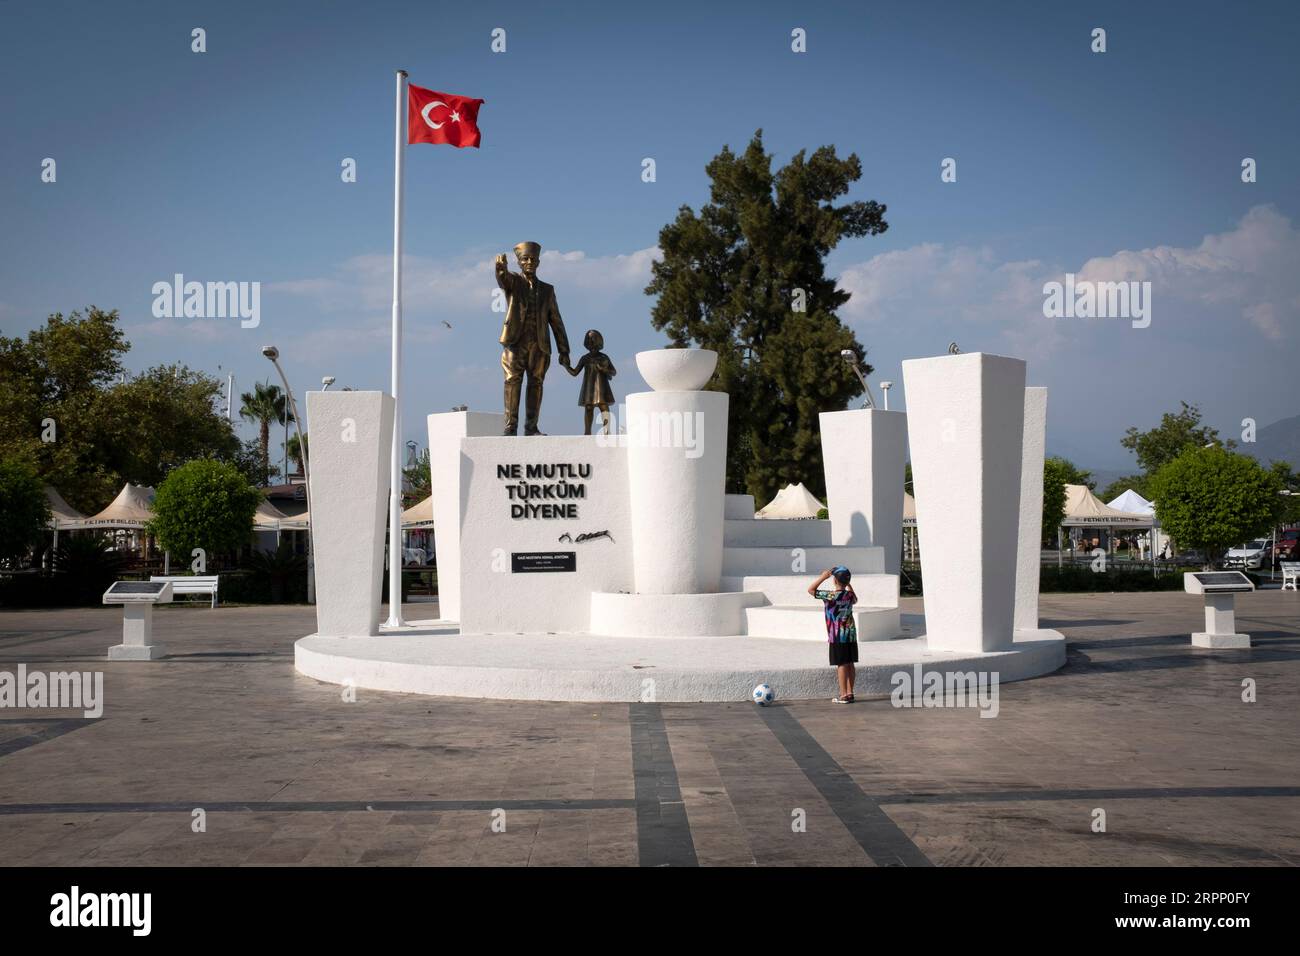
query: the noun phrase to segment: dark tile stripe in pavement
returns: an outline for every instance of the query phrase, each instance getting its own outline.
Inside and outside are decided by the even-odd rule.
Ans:
[[[38,723],[44,725],[34,732],[23,736],[0,742],[0,758],[4,757],[48,741],[93,724],[96,720],[84,718],[68,718],[66,719],[45,719],[23,720],[22,723]]]
[[[380,812],[491,811],[496,809],[526,811],[628,809],[638,806],[637,801],[616,799],[541,799],[537,800],[428,800],[406,801],[254,801],[220,802],[199,800],[191,801],[89,803],[0,804],[0,816],[29,814],[122,813],[189,812],[200,807],[209,812],[347,812],[370,811]]]
[[[876,803],[885,804],[1006,802],[1120,799],[1167,799],[1187,797],[1211,797],[1226,798],[1249,797],[1300,797],[1300,787],[1270,786],[1250,787],[1131,788],[997,791],[983,792],[960,792],[925,794],[903,794],[875,797]]]
[[[698,862],[661,709],[658,704],[634,703],[629,707],[640,866],[697,866]]]
[[[881,808],[877,802],[864,793],[831,755],[814,739],[788,709],[767,707],[758,709],[766,724],[870,858],[879,866],[931,866],[931,862]]]

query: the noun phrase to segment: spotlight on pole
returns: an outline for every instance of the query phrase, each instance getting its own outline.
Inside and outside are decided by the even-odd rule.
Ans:
[[[272,362],[281,378],[290,407],[298,435],[303,471],[304,492],[309,516],[311,510],[308,453],[307,444],[303,437],[301,429],[301,418],[298,413],[295,399],[285,374],[278,361],[279,349],[272,345],[262,346],[261,353]],[[315,604],[314,553],[310,520],[306,528],[308,549],[308,603]]]
[[[862,370],[858,362],[856,353],[850,349],[842,349],[840,355],[848,363],[859,380],[864,390],[864,396],[863,409],[874,408],[874,403],[870,389]]]
[[[883,381],[879,383],[882,391],[883,399],[883,407],[885,411],[889,410],[888,392],[894,383],[891,381]]]
[[[335,383],[335,376],[327,375],[322,378],[322,390],[327,391],[329,387]]]

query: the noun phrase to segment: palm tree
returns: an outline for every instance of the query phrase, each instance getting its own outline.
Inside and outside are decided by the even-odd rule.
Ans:
[[[301,442],[298,434],[293,434],[289,437],[287,445],[287,453],[290,459],[296,465],[296,473],[300,475],[303,474],[303,455],[302,450],[305,446],[309,451],[309,434],[303,433]]]
[[[289,409],[286,397],[279,386],[265,382],[255,384],[254,392],[241,394],[241,402],[240,415],[242,419],[257,422],[260,430],[259,435],[261,452],[264,468],[264,483],[269,485],[269,429],[272,422],[283,426],[294,419]]]

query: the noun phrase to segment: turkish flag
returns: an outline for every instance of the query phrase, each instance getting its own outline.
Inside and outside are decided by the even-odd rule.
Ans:
[[[408,143],[448,144],[457,147],[480,147],[480,132],[477,126],[477,113],[484,100],[433,91],[410,84],[408,88]]]

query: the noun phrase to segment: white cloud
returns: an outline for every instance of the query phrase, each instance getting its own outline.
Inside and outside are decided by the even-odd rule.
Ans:
[[[495,281],[492,254],[483,254],[442,260],[410,255],[403,256],[404,304],[418,303],[439,315],[467,315],[490,312]],[[609,305],[615,298],[634,293],[639,296],[650,279],[650,264],[659,254],[656,246],[625,254],[592,257],[581,251],[544,251],[538,274],[558,288],[563,303],[576,296],[591,306]],[[264,291],[309,298],[331,311],[375,310],[391,304],[392,258],[383,254],[367,254],[351,258],[340,265],[331,276],[267,283]]]
[[[1043,283],[1063,280],[1068,268],[1032,260],[1000,261],[989,246],[950,246],[928,243],[885,253],[843,269],[839,285],[854,295],[842,312],[848,323],[868,329],[880,323],[975,322],[1015,337],[1020,345],[1030,336],[1041,346],[1059,347],[1070,341],[1087,320],[1043,320]],[[1254,332],[1272,341],[1295,337],[1300,307],[1300,232],[1271,205],[1251,208],[1233,229],[1207,236],[1195,247],[1162,246],[1092,258],[1074,270],[1081,281],[1151,281],[1156,320],[1195,317],[1184,306],[1199,306],[1208,320],[1237,319]]]

